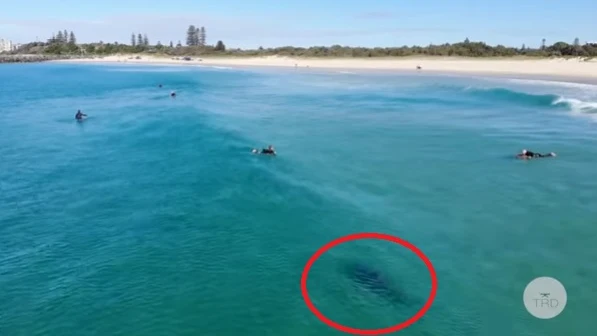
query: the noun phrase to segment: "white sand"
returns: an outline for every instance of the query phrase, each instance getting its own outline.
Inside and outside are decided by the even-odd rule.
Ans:
[[[324,58],[320,59],[312,58],[295,58],[274,56],[260,57],[232,57],[228,58],[216,57],[191,57],[191,61],[186,61],[179,57],[175,60],[171,57],[161,57],[142,55],[140,59],[136,59],[137,55],[116,55],[102,58],[67,60],[60,62],[115,62],[140,64],[199,65],[239,67],[246,66],[267,66],[308,68],[352,69],[385,70],[413,70],[420,65],[424,71],[468,73],[477,73],[523,75],[540,75],[564,77],[597,78],[597,60],[567,59],[495,58],[483,59],[448,57],[366,58],[352,58],[340,59]]]

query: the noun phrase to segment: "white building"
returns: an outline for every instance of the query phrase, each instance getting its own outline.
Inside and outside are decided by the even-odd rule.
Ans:
[[[0,39],[0,52],[4,52],[4,51],[8,52],[13,50],[13,46],[11,41],[6,39]]]

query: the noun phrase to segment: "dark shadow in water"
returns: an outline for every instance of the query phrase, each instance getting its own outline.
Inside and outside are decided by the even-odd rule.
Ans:
[[[392,304],[407,306],[412,306],[418,302],[413,297],[409,297],[394,281],[384,274],[378,269],[366,262],[359,261],[350,263],[344,266],[344,272],[353,282],[356,288],[361,289],[374,294],[378,297]]]

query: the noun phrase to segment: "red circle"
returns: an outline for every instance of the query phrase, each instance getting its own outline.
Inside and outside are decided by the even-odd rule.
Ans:
[[[425,254],[414,245],[409,242],[397,237],[386,234],[378,233],[357,233],[338,238],[328,243],[315,252],[315,253],[308,261],[303,271],[301,279],[301,289],[302,295],[308,307],[314,315],[329,326],[346,333],[361,335],[379,335],[396,332],[403,329],[418,321],[429,310],[435,298],[437,290],[437,276],[432,264]],[[425,264],[428,269],[431,276],[432,288],[429,296],[424,306],[413,316],[405,321],[393,326],[379,329],[360,329],[344,326],[329,319],[322,314],[314,305],[309,297],[307,289],[307,279],[309,271],[316,260],[324,253],[330,249],[340,244],[351,241],[362,239],[376,239],[390,241],[405,247],[415,253]]]

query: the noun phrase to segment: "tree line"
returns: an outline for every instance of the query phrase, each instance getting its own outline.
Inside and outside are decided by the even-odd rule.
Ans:
[[[75,35],[73,31],[70,31],[70,33],[66,30],[62,31],[58,31],[57,33],[53,34],[51,38],[47,40],[49,44],[76,44],[76,39]]]
[[[186,45],[189,46],[205,46],[206,44],[206,32],[205,27],[195,27],[194,25],[190,25],[187,30]]]
[[[306,48],[295,47],[291,46],[265,49],[261,47],[255,50],[227,50],[227,54],[250,56],[262,56],[273,55],[303,57],[336,57],[340,58],[349,57],[361,58],[380,57],[436,56],[448,57],[452,56],[465,57],[513,57],[517,56],[538,57],[582,57],[586,58],[597,57],[597,44],[588,43],[581,46],[577,38],[571,45],[565,42],[557,42],[550,46],[546,45],[544,40],[539,48],[530,48],[523,44],[520,48],[508,47],[501,45],[491,46],[483,42],[474,42],[466,39],[462,42],[451,44],[447,43],[439,45],[418,46],[384,47],[369,48],[334,45],[329,47],[323,46],[318,46]]]
[[[135,35],[134,31],[131,36],[131,46],[133,47],[140,46],[149,47],[150,45],[149,40],[146,33],[142,35],[140,32],[139,34]]]
[[[45,43],[31,43],[23,46],[16,53],[40,53],[61,55],[72,54],[108,55],[118,53],[128,53],[132,54],[145,53],[178,56],[222,55],[235,56],[268,56],[273,55],[303,57],[337,57],[342,58],[351,57],[360,58],[383,57],[428,56],[492,57],[510,57],[517,56],[540,57],[581,57],[586,58],[597,57],[597,44],[591,43],[580,44],[578,37],[571,43],[561,41],[547,46],[545,38],[541,42],[540,47],[533,48],[523,45],[519,48],[500,45],[494,46],[489,45],[484,42],[475,42],[467,39],[459,43],[421,46],[381,47],[371,48],[342,46],[338,45],[326,46],[316,46],[307,48],[290,46],[273,48],[241,49],[230,49],[220,40],[213,45],[207,44],[207,35],[205,27],[190,25],[185,33],[186,37],[185,46],[178,40],[176,44],[172,41],[164,45],[159,40],[154,44],[150,43],[147,34],[132,33],[130,37],[130,44],[97,42],[93,43],[77,44],[74,32],[61,31],[55,34]]]
[[[47,47],[44,51],[49,54],[59,54],[63,52],[61,51],[66,51],[66,53],[76,53],[79,51],[79,47],[77,45],[77,40],[75,35],[73,31],[69,31],[65,30],[54,33],[47,41]]]

